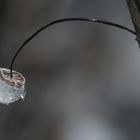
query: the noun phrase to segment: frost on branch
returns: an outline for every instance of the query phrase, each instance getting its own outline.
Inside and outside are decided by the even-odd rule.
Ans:
[[[20,99],[21,97],[23,100],[26,94],[25,91],[25,79],[19,72],[13,71],[12,74],[13,72],[13,76],[11,79],[10,75],[10,71],[9,69],[1,68],[0,69],[0,103],[7,104],[7,105],[16,101]]]

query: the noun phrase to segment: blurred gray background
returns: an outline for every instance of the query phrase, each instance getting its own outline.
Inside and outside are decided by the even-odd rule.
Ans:
[[[133,35],[125,31],[104,25],[84,22],[71,22],[56,25],[44,31],[28,44],[20,54],[15,62],[14,69],[18,71],[24,75],[27,81],[26,86],[27,95],[24,102],[21,100],[7,106],[0,104],[0,140],[133,140],[140,139],[140,53],[138,45]],[[23,41],[32,33],[37,29],[53,20],[66,17],[78,17],[97,18],[121,24],[133,29],[127,5],[125,0],[0,0],[0,67],[9,68],[11,60],[14,54]]]

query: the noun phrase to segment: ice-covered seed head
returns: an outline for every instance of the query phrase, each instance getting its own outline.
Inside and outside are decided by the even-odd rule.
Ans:
[[[25,79],[19,72],[13,71],[12,72],[13,77],[11,78],[10,70],[9,69],[1,68],[0,69],[0,103],[7,104],[12,103],[20,99],[21,97],[23,100],[26,94],[25,91]]]

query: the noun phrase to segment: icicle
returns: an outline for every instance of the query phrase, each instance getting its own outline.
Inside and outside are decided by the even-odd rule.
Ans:
[[[11,79],[10,71],[9,69],[1,68],[0,69],[0,103],[7,104],[7,105],[16,101],[20,99],[21,97],[23,100],[26,94],[25,89],[25,79],[19,72],[13,71],[12,70],[13,76]]]

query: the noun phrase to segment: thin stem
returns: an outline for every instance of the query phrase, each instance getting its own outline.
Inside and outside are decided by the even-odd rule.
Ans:
[[[122,29],[131,33],[135,35],[136,35],[136,32],[124,26],[114,23],[106,21],[96,19],[84,18],[65,18],[61,19],[55,20],[40,28],[30,36],[29,35],[29,39],[28,37],[19,48],[15,54],[10,64],[10,72],[11,78],[13,77],[12,72],[14,63],[18,55],[27,43],[28,43],[38,34],[45,29],[55,24],[64,22],[73,21],[83,21],[90,22],[99,23],[103,24],[108,25]]]

